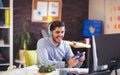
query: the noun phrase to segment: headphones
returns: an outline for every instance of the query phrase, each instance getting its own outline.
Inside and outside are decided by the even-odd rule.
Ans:
[[[54,28],[64,26],[64,23],[60,21],[52,21],[54,22],[50,22],[48,28],[48,32],[49,36],[52,36],[52,30],[53,32]]]
[[[51,22],[48,27],[48,32],[49,36],[52,36],[52,31],[50,30],[51,28],[51,24],[52,26],[53,22]]]

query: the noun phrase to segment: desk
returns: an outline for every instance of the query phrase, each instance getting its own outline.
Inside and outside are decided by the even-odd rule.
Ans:
[[[114,72],[114,71],[110,74],[110,71],[97,72],[89,74],[88,74],[88,70],[90,69],[87,68],[63,68],[59,69],[55,70],[57,71],[53,71],[52,75],[68,75],[66,74],[64,73],[65,74],[61,73],[63,74],[60,73],[63,72],[63,71],[69,73],[67,74],[69,75],[75,74],[78,75],[115,75]],[[0,71],[0,75],[37,75],[38,71],[38,67],[36,65],[32,65],[34,66],[31,66],[23,68],[15,69],[7,71],[1,72]],[[120,68],[118,71],[118,75],[120,75]]]
[[[37,75],[38,71],[38,67],[36,65],[32,65],[34,66],[31,66],[23,68],[15,69],[3,72],[0,72],[0,75]],[[56,71],[53,71],[52,74],[53,75],[67,75],[67,73],[74,73],[72,72],[76,73],[80,73],[78,74],[84,73],[88,73],[88,69],[86,68],[62,68],[60,69],[56,69]],[[63,73],[64,71],[64,74]]]
[[[91,45],[90,44],[86,44],[82,42],[73,41],[69,41],[65,40],[69,45],[75,48],[91,48]]]

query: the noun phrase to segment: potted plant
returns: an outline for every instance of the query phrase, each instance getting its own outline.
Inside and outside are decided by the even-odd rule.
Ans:
[[[30,44],[30,39],[31,41],[30,37],[30,33],[27,31],[26,26],[26,22],[23,22],[22,28],[22,32],[20,34],[16,35],[16,40],[15,40],[18,44],[19,46],[20,44],[20,49],[26,50],[27,49],[27,45]]]
[[[41,65],[38,65],[39,70],[38,71],[38,75],[52,75],[52,71],[56,70],[55,69],[55,64],[53,64],[46,66],[43,64],[39,64]]]
[[[26,22],[23,22],[22,28],[22,32],[20,34],[16,35],[15,42],[20,46],[19,51],[19,56],[20,60],[21,60],[25,61],[24,54],[24,49],[25,51],[27,49],[27,45],[29,45],[31,41],[30,33],[27,31],[26,26]]]

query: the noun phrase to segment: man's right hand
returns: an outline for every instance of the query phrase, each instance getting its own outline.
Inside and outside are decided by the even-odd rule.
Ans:
[[[68,63],[68,67],[72,68],[74,66],[77,64],[76,58],[78,57],[74,56],[72,57],[71,57],[67,63]]]

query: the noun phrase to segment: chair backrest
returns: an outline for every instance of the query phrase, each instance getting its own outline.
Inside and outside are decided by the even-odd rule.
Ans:
[[[36,50],[26,50],[24,51],[25,57],[25,62],[26,66],[29,66],[37,64],[37,55]]]

